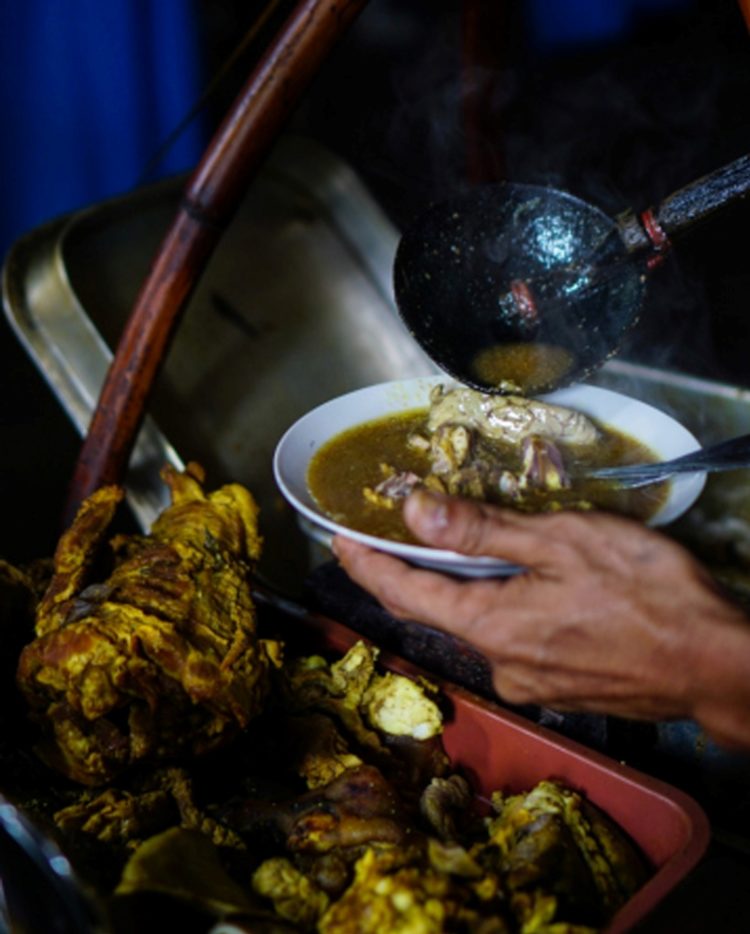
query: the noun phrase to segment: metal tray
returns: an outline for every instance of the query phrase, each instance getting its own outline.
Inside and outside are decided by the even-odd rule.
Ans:
[[[292,587],[310,560],[309,545],[275,488],[271,467],[273,449],[284,430],[308,409],[336,395],[377,381],[436,372],[433,364],[414,343],[395,312],[391,288],[391,265],[397,234],[353,172],[331,154],[304,138],[283,137],[252,184],[209,264],[189,304],[158,381],[148,419],[137,441],[128,482],[128,501],[140,526],[146,528],[167,503],[159,472],[164,463],[197,460],[207,468],[209,487],[233,480],[250,487],[262,506],[266,546],[262,571],[272,583]],[[80,433],[86,432],[115,345],[162,237],[177,209],[184,179],[176,179],[62,218],[27,234],[8,253],[3,272],[3,302],[9,322]]]

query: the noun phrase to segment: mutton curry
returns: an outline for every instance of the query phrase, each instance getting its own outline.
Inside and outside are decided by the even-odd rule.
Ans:
[[[567,509],[606,509],[646,521],[662,506],[669,488],[666,483],[635,490],[623,490],[610,483],[577,476],[583,467],[655,461],[654,453],[634,439],[573,410],[523,397],[486,395],[464,387],[448,391],[439,386],[433,391],[429,408],[406,411],[369,421],[344,431],[322,446],[311,459],[307,476],[308,488],[321,509],[333,520],[355,530],[391,540],[413,541],[401,517],[401,502],[416,485],[528,511]]]

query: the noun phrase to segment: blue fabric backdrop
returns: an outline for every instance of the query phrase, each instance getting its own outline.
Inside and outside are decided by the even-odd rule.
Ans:
[[[144,170],[173,128],[183,119],[203,87],[200,23],[194,0],[0,0],[0,116],[2,123],[0,154],[0,258],[19,235],[45,220],[131,189],[141,182]],[[208,140],[200,122],[193,122],[158,164],[157,177],[193,167]]]
[[[692,0],[524,0],[531,43],[541,53],[561,51],[572,46],[578,47],[616,40],[626,37],[639,15],[670,13],[691,5]]]

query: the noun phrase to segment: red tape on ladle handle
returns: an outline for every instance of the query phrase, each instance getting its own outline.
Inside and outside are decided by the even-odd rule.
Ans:
[[[627,252],[631,253],[645,249],[653,250],[657,256],[664,254],[670,245],[670,241],[689,231],[693,226],[709,218],[715,213],[745,198],[750,190],[750,154],[745,154],[732,162],[698,179],[669,195],[656,206],[641,213],[638,217],[631,211],[626,211],[616,219]]]
[[[158,252],[119,341],[73,473],[63,520],[69,524],[82,500],[104,484],[121,483],[160,367],[187,302],[248,184],[308,84],[338,39],[365,5],[368,0],[300,0],[258,64],[215,135],[187,185],[179,210]]]

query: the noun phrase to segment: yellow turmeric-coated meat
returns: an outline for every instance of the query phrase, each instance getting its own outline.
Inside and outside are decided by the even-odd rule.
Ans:
[[[486,915],[476,908],[482,901],[474,898],[471,889],[446,873],[437,871],[423,861],[395,847],[368,848],[356,865],[354,880],[344,895],[323,914],[316,928],[320,934],[377,934],[387,931],[396,934],[442,934],[447,931],[468,932],[479,934],[509,934],[510,930],[502,916],[494,911]]]
[[[91,582],[95,567],[102,557],[102,545],[123,492],[117,487],[103,487],[84,502],[70,529],[63,535],[56,550],[53,577],[36,613],[36,638],[22,651],[16,678],[45,737],[39,749],[46,761],[73,779],[90,786],[107,782],[132,763],[166,758],[182,752],[198,754],[218,746],[244,727],[260,710],[269,686],[269,669],[279,662],[280,644],[258,639],[249,577],[262,547],[257,525],[258,508],[249,491],[235,483],[205,495],[201,468],[191,463],[183,474],[167,466],[162,474],[171,491],[172,503],[157,519],[148,535],[120,535],[111,542],[110,571],[100,583]]]

